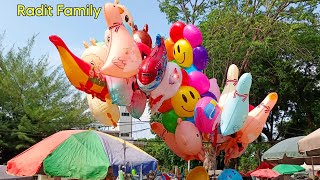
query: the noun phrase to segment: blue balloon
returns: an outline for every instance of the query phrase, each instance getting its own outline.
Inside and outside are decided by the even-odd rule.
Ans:
[[[200,71],[192,64],[190,67],[186,68],[184,68],[188,74],[189,74],[194,71]]]
[[[192,122],[194,125],[195,123],[194,117],[189,117],[185,119],[187,120],[186,121]]]
[[[242,175],[241,177],[240,173],[233,169],[226,169],[218,176],[218,180],[243,180]]]

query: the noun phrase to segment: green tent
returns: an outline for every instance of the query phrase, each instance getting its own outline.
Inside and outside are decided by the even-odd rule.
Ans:
[[[273,168],[273,170],[278,172],[279,173],[283,175],[289,175],[293,174],[297,172],[305,171],[306,170],[302,167],[298,165],[284,164],[280,164],[278,165]]]

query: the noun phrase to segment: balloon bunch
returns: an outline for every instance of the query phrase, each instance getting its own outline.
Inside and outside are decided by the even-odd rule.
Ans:
[[[194,25],[186,25],[181,22],[176,22],[171,26],[170,33],[170,37],[165,40],[167,52],[167,56],[169,60],[165,76],[159,86],[150,92],[150,101],[151,113],[159,112],[162,113],[162,123],[152,123],[151,127],[166,143],[170,149],[182,158],[186,160],[197,159],[204,160],[202,142],[204,141],[211,142],[216,148],[218,154],[221,150],[225,150],[225,164],[231,159],[239,157],[245,150],[249,143],[253,142],[260,134],[271,110],[275,104],[278,98],[276,93],[270,93],[260,105],[255,107],[249,104],[249,93],[252,82],[252,77],[250,73],[243,73],[239,79],[239,70],[237,66],[233,64],[229,67],[227,77],[226,84],[221,94],[217,84],[217,80],[213,78],[209,80],[206,75],[201,72],[208,64],[209,58],[207,50],[202,46],[202,35],[200,30]]]
[[[84,42],[85,50],[80,58],[73,54],[60,37],[53,35],[49,39],[58,49],[66,75],[73,86],[87,94],[88,103],[94,118],[106,125],[115,127],[120,117],[119,106],[125,106],[133,118],[140,118],[148,102],[152,113],[162,113],[162,123],[151,123],[152,130],[158,134],[175,154],[186,160],[198,159],[204,161],[203,141],[210,141],[219,151],[223,149],[226,153],[226,159],[234,158],[244,152],[246,146],[258,137],[270,112],[277,100],[277,93],[270,93],[262,103],[253,109],[249,104],[249,92],[252,81],[251,73],[244,73],[238,81],[238,69],[236,65],[231,65],[229,69],[226,84],[221,94],[216,79],[210,79],[202,72],[208,64],[209,60],[208,52],[202,45],[202,33],[195,25],[177,22],[170,27],[170,36],[166,39],[158,35],[154,47],[152,47],[152,40],[148,33],[148,24],[140,31],[133,23],[133,19],[130,12],[116,0],[115,3],[108,3],[104,5],[104,14],[108,28],[105,32],[105,42],[97,42],[93,39],[90,40],[91,44]],[[254,110],[249,112],[249,107]]]

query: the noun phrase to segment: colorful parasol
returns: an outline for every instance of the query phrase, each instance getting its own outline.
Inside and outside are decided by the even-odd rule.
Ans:
[[[279,173],[280,174],[290,175],[298,172],[304,171],[306,170],[302,167],[298,165],[284,164],[280,164],[276,166],[272,169],[275,171]]]
[[[277,172],[271,169],[259,169],[251,173],[251,177],[252,176],[260,178],[274,178],[279,176],[280,174]]]
[[[132,168],[140,170],[142,165],[142,173],[147,174],[150,170],[154,171],[157,167],[157,160],[134,145],[119,138],[93,130],[67,130],[56,133],[36,144],[17,156],[10,160],[7,165],[7,173],[18,176],[32,176],[38,173],[42,165],[45,174],[55,177],[62,177],[80,179],[104,179],[107,174],[109,166],[111,166],[115,175],[118,175],[119,166],[126,165],[126,170],[130,173]]]

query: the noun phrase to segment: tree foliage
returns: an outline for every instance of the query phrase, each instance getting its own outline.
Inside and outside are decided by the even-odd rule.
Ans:
[[[186,22],[187,24],[192,23],[190,24],[195,24],[199,22],[209,12],[210,7],[212,7],[214,1],[212,0],[158,0],[161,12],[165,13],[169,24],[177,21],[180,20]]]
[[[273,91],[278,93],[279,99],[277,104],[270,115],[266,126],[263,132],[270,141],[276,140],[281,137],[288,137],[306,133],[315,129],[317,122],[315,116],[317,110],[313,107],[319,107],[319,86],[319,45],[319,19],[318,15],[315,11],[319,1],[229,1],[225,0],[218,3],[200,26],[204,37],[204,46],[208,49],[211,60],[206,71],[207,76],[217,78],[223,88],[226,77],[227,68],[232,64],[236,64],[240,69],[240,74],[247,72],[251,72],[253,76],[253,83],[250,92],[250,102],[254,105],[258,105],[268,93]],[[299,134],[292,128],[298,124],[293,122],[299,122],[306,131],[302,129],[298,129]]]
[[[67,80],[61,67],[55,68],[51,67],[47,56],[43,56],[37,60],[31,57],[32,48],[36,37],[32,37],[25,47],[12,48],[5,52],[1,45],[0,58],[0,149],[1,156],[0,163],[4,163],[15,155],[19,153],[46,137],[61,130],[76,128],[84,128],[92,121],[83,113],[87,109],[87,105],[80,93],[73,90]]]

